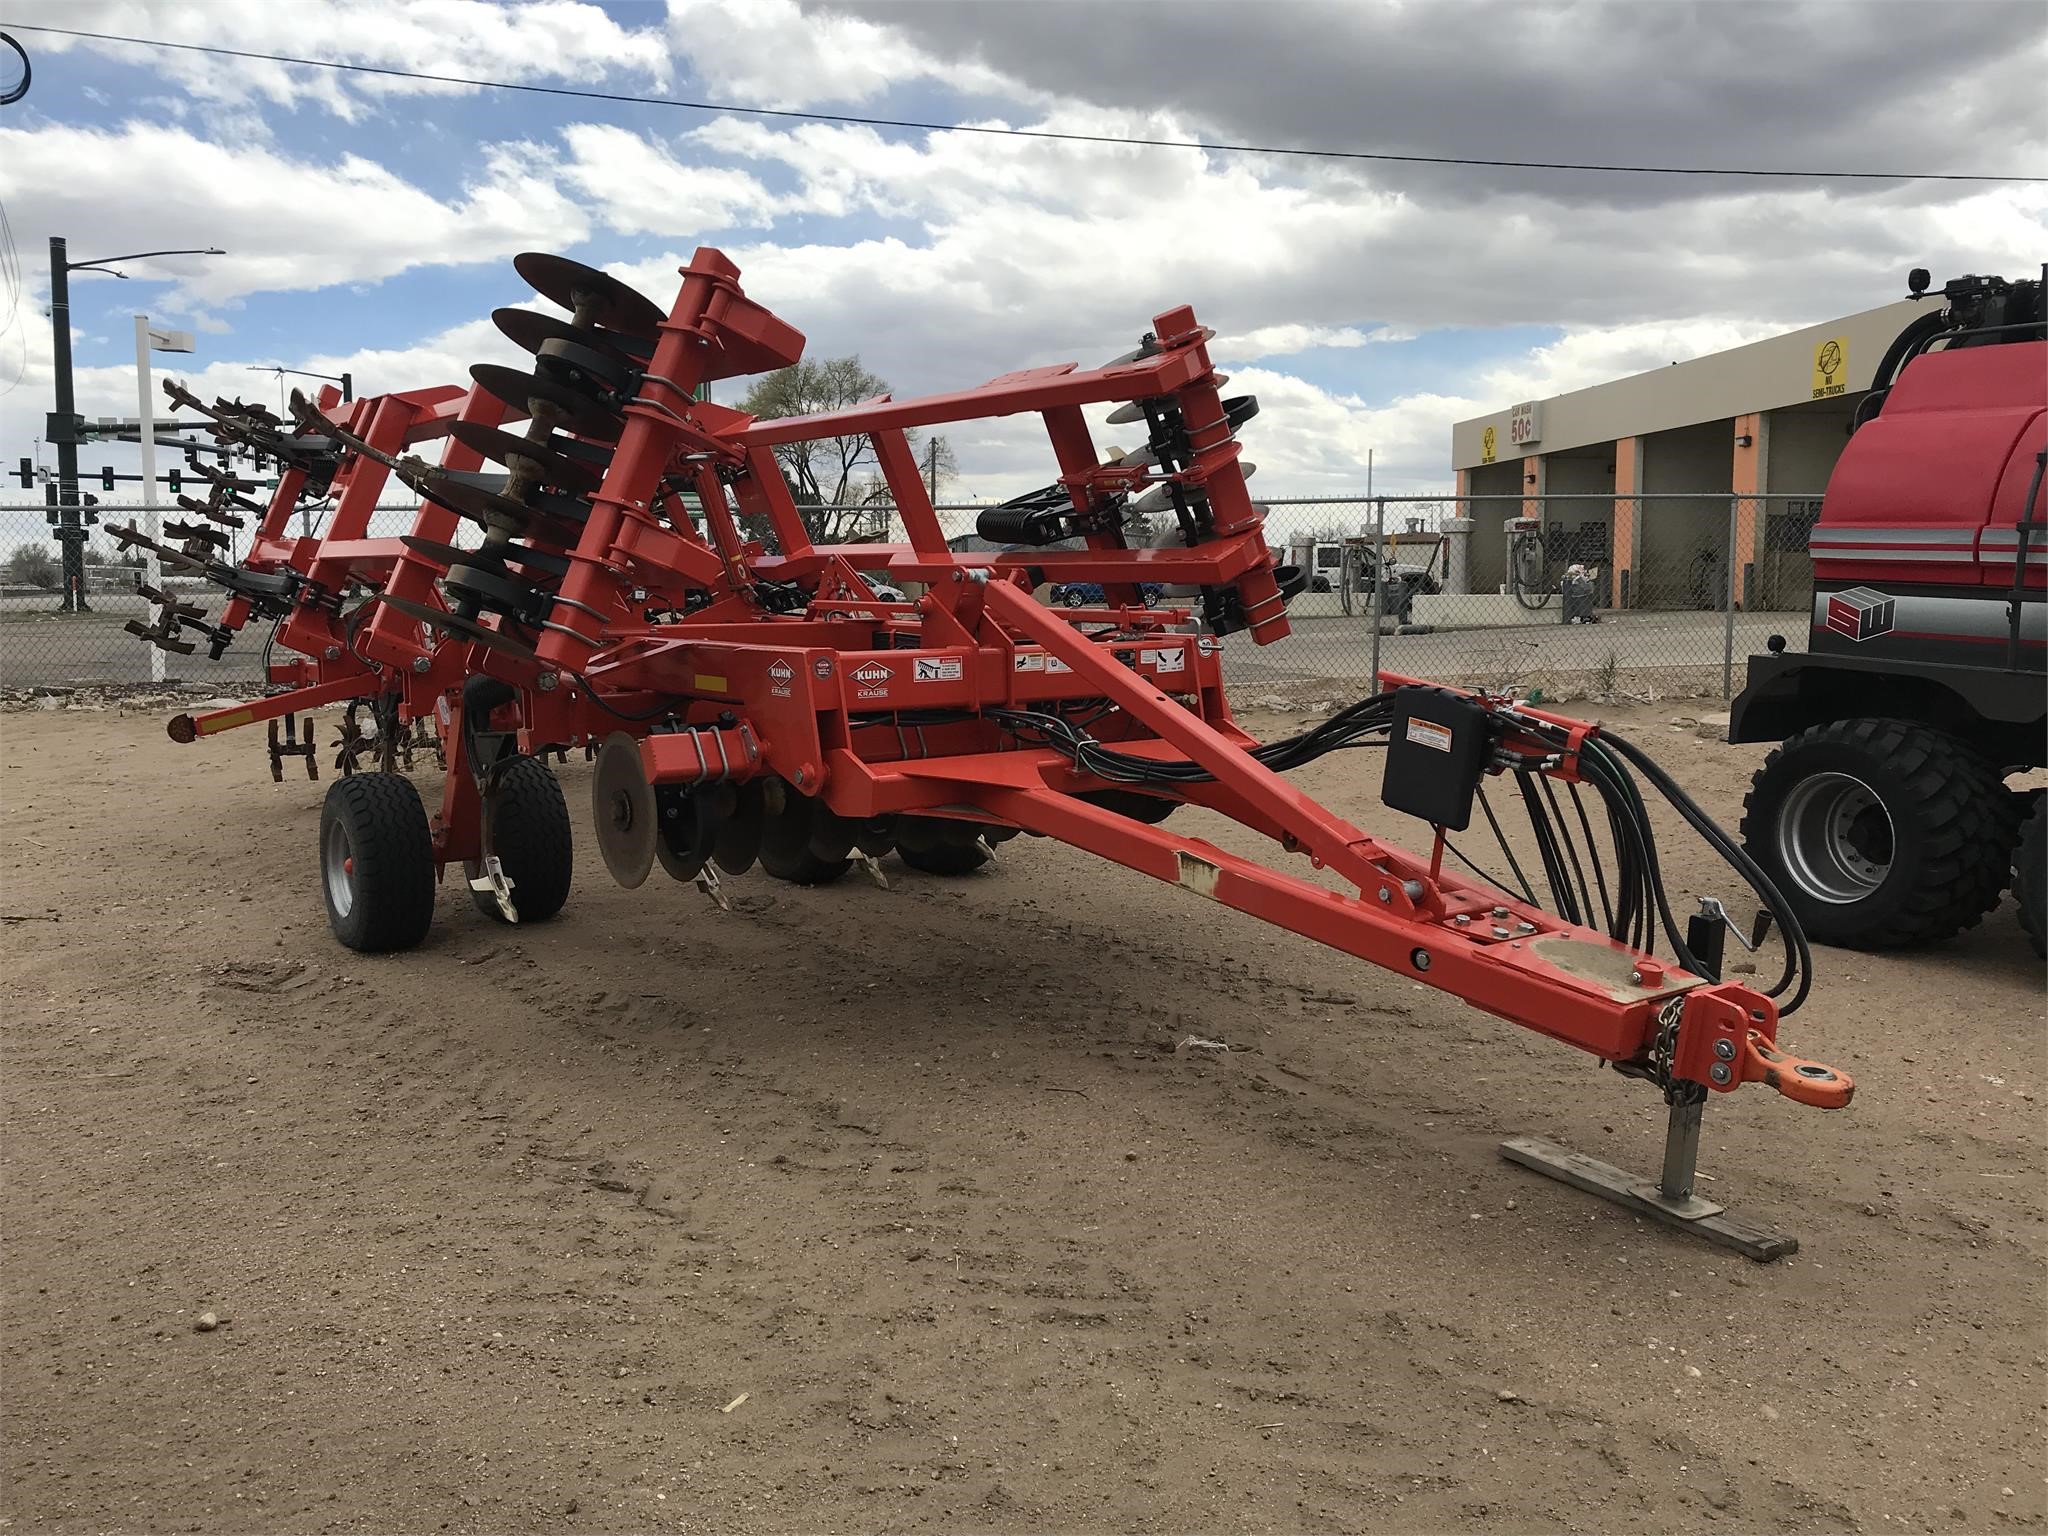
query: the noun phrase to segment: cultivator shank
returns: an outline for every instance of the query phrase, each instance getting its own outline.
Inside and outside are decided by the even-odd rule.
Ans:
[[[227,475],[160,553],[230,592],[217,625],[167,599],[153,641],[198,626],[219,647],[254,616],[277,620],[276,696],[171,725],[180,741],[267,719],[274,753],[314,755],[292,717],[320,703],[347,702],[335,766],[397,782],[418,729],[430,731],[446,768],[436,815],[419,808],[418,854],[357,862],[345,850],[382,835],[344,783],[330,791],[322,841],[330,915],[344,941],[369,949],[418,943],[432,909],[413,884],[457,864],[486,914],[523,923],[552,916],[569,894],[569,817],[546,756],[593,748],[592,825],[604,865],[623,886],[640,886],[655,866],[721,900],[720,874],[819,884],[893,852],[919,871],[962,874],[1019,832],[1053,837],[1438,988],[1653,1081],[1673,1104],[1675,1148],[1662,1216],[1691,1222],[1689,1124],[1708,1095],[1758,1080],[1803,1103],[1845,1104],[1848,1079],[1777,1052],[1778,992],[1720,981],[1704,940],[1672,929],[1632,772],[1662,783],[1630,747],[1582,721],[1404,679],[1297,737],[1260,746],[1233,721],[1221,684],[1220,636],[1281,639],[1304,574],[1274,563],[1238,439],[1257,402],[1225,394],[1192,309],[1160,313],[1136,349],[1099,368],[1031,368],[962,392],[759,423],[700,397],[703,385],[794,364],[804,338],[743,292],[732,262],[699,250],[666,311],[611,277],[559,257],[523,255],[516,268],[561,314],[502,309],[493,318],[533,366],[475,366],[470,383],[355,400],[295,398],[291,421],[172,395],[288,466],[240,562],[225,563],[222,532],[258,510]],[[1443,857],[1483,778],[1513,784],[1533,807],[1557,785],[1602,796],[1618,848],[1614,900],[1554,892],[1551,908],[1446,870]],[[952,549],[922,479],[912,432],[986,416],[1039,416],[1059,472],[1051,485],[979,515],[991,554]],[[894,542],[814,543],[775,450],[813,438],[866,436],[903,532]],[[1385,801],[1432,826],[1428,857],[1381,842],[1291,786],[1283,772],[1336,747],[1388,742]],[[1339,878],[1340,890],[1229,852],[1164,824],[1182,803],[1218,811]],[[409,534],[370,539],[368,515],[393,476],[422,499]],[[1054,613],[1033,595],[1051,582],[1100,584],[1102,604]],[[1088,412],[1145,436],[1131,451],[1098,451]],[[293,513],[311,495],[331,500],[321,537],[292,536]],[[1127,529],[1157,512],[1170,532],[1133,548]],[[1674,960],[1652,956],[1660,910]],[[916,595],[882,601],[869,576]],[[1187,597],[1145,606],[1151,583]]]

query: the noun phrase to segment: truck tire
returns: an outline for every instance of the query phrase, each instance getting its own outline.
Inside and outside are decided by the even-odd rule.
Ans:
[[[1795,734],[1769,755],[1745,800],[1741,833],[1748,851],[1779,886],[1811,940],[1844,948],[1877,950],[1935,943],[1975,924],[1994,906],[2008,878],[2014,829],[2012,802],[1995,767],[1951,735],[1912,722],[1862,717],[1822,724]]]
[[[400,774],[358,773],[334,781],[325,797],[320,824],[321,885],[329,923],[337,939],[350,950],[372,953],[411,949],[423,941],[431,924],[435,896],[433,843],[425,811],[413,782]]]
[[[2048,904],[2048,796],[2036,795],[2020,831],[2015,851],[2013,885],[2021,925],[2037,957],[2048,958],[2048,911],[2044,911],[2044,904]]]
[[[511,898],[521,924],[544,921],[558,914],[567,900],[573,874],[573,827],[563,790],[553,771],[537,757],[517,756],[500,763],[494,771],[484,811],[489,827],[489,843],[513,888]],[[494,895],[472,889],[470,893],[476,908],[496,921],[505,921]],[[471,878],[480,872],[479,866],[469,862],[464,869]]]

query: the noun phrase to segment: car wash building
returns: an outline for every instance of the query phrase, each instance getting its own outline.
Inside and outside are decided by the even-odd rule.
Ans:
[[[1746,498],[1735,504],[1736,601],[1751,610],[1803,605],[1812,582],[1806,539],[1855,410],[1887,349],[1904,327],[1938,297],[1919,304],[1905,300],[1620,380],[1513,406],[1453,425],[1453,459],[1460,495],[1521,498],[1471,503],[1464,590],[1498,592],[1507,578],[1507,521],[1516,517],[1538,519],[1552,558],[1603,567],[1603,604],[1628,608],[1698,607],[1701,572],[1724,582],[1731,497]]]

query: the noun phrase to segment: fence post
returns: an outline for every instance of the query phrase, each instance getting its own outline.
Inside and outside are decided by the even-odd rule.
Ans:
[[[1383,573],[1385,526],[1385,497],[1378,497],[1374,499],[1373,546],[1368,552],[1370,589],[1373,598],[1368,606],[1371,628],[1371,694],[1376,695],[1380,692],[1381,649],[1381,631],[1383,612],[1384,586]]]
[[[1729,500],[1724,577],[1724,652],[1722,674],[1722,697],[1731,699],[1735,632],[1735,602],[1734,598],[1739,519],[1741,496],[1731,495]]]

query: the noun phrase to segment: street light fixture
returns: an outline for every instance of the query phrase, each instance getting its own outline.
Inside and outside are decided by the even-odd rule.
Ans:
[[[279,377],[292,376],[311,378],[338,383],[341,387],[341,398],[344,403],[353,401],[353,380],[351,371],[333,375],[303,370],[285,368],[281,366],[250,365],[248,370],[268,373]]]
[[[226,255],[220,248],[156,250],[71,262],[64,237],[49,238],[51,310],[55,372],[55,409],[48,417],[45,439],[58,449],[57,494],[60,523],[56,533],[62,552],[65,596],[59,612],[86,611],[83,558],[84,531],[79,511],[77,450],[83,423],[76,411],[72,367],[68,288],[68,276],[71,271],[92,270],[126,279],[127,274],[114,270],[109,263],[175,255]]]

